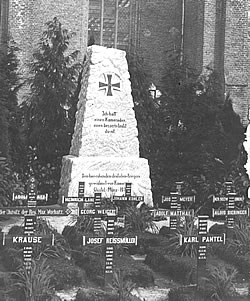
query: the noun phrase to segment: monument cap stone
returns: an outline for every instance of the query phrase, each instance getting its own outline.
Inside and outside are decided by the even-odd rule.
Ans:
[[[124,195],[125,183],[129,182],[132,183],[132,195],[145,195],[145,204],[152,206],[151,182],[148,161],[139,157],[139,146],[137,124],[135,116],[134,105],[131,93],[131,84],[125,52],[117,49],[107,48],[100,46],[94,45],[88,48],[88,57],[82,82],[82,88],[80,94],[76,116],[76,122],[69,155],[63,158],[62,167],[60,188],[60,194],[66,196],[77,196],[78,190],[78,183],[81,181],[85,183],[85,196],[92,196],[97,192],[101,193],[105,197],[109,197],[115,195]]]

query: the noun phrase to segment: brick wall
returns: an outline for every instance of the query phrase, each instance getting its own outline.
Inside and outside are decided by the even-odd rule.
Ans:
[[[184,53],[190,65],[200,72],[202,71],[203,61],[203,43],[204,21],[204,1],[200,0],[186,0],[185,3],[184,29]]]
[[[45,28],[45,23],[53,19],[53,17],[58,17],[64,27],[71,31],[75,32],[76,34],[72,40],[70,50],[81,50],[81,57],[86,52],[87,37],[88,9],[88,0],[66,0],[62,1],[58,0],[10,0],[9,9],[9,30],[10,34],[21,50],[19,54],[19,58],[21,62],[20,72],[26,77],[28,76],[27,65],[31,60],[32,53],[37,44],[40,37]]]
[[[226,9],[227,13],[226,22],[225,49],[225,77],[226,91],[230,92],[233,102],[234,110],[239,114],[244,125],[248,124],[249,92],[249,80],[248,75],[250,64],[249,66],[248,49],[248,35],[247,20],[248,0],[228,0]]]
[[[140,12],[140,47],[142,55],[144,58],[146,67],[151,75],[156,86],[160,86],[162,75],[164,74],[166,58],[167,58],[167,51],[173,50],[175,47],[179,49],[181,40],[181,7],[182,9],[181,0],[145,0],[141,1]]]

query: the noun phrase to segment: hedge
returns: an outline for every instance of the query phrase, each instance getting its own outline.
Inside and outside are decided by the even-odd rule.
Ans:
[[[162,251],[157,249],[151,248],[148,252],[145,261],[146,264],[150,266],[153,270],[161,273],[180,283],[187,284],[195,283],[196,279],[196,260],[188,257],[184,257],[174,256],[165,255]]]

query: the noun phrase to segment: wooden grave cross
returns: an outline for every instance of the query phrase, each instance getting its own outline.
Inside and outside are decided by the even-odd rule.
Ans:
[[[112,202],[116,203],[120,204],[118,203],[130,202],[128,203],[144,202],[144,196],[132,196],[132,183],[125,183],[125,194],[122,196],[115,196],[115,195],[111,197]]]
[[[193,216],[194,214],[194,210],[181,210],[181,205],[182,203],[186,203],[195,202],[195,195],[189,196],[182,196],[181,194],[181,190],[183,182],[176,182],[176,192],[170,192],[170,196],[162,196],[162,203],[166,202],[170,202],[170,209],[168,214],[166,210],[166,216],[170,216],[170,229],[176,229],[177,227],[177,221],[178,216]],[[161,210],[163,215],[164,214],[164,210]],[[159,212],[155,213],[158,214],[162,214]]]
[[[71,211],[67,208],[54,208],[41,206],[37,207],[37,183],[34,177],[32,175],[29,180],[27,190],[28,190],[27,197],[25,195],[25,199],[27,199],[27,206],[11,207],[0,207],[0,216],[24,216],[24,235],[9,235],[3,234],[3,245],[16,245],[18,244],[23,245],[23,257],[24,265],[28,272],[30,271],[31,267],[31,260],[33,249],[33,245],[37,244],[41,244],[48,243],[52,245],[54,244],[54,235],[40,235],[38,236],[34,235],[35,227],[37,219],[37,216],[64,216],[70,214]]]
[[[115,237],[114,234],[115,216],[114,212],[109,212],[107,216],[107,226],[106,237],[97,237],[83,236],[83,244],[84,246],[91,245],[104,245],[106,246],[105,255],[105,285],[106,287],[108,283],[112,283],[113,275],[113,261],[114,245],[137,245],[137,241],[138,237],[137,236],[131,237]]]
[[[117,214],[117,210],[112,208],[113,209],[103,208],[101,205],[101,203],[104,198],[101,197],[101,193],[96,193],[95,192],[94,197],[88,197],[84,196],[84,191],[85,183],[83,182],[79,182],[78,191],[78,196],[76,197],[63,197],[62,202],[71,203],[71,202],[76,203],[78,203],[77,214],[77,216],[93,216],[94,218],[94,232],[97,236],[101,228],[101,220],[102,216],[106,216],[108,212],[116,212],[116,216]],[[86,209],[87,205],[94,205],[94,208],[87,208]]]
[[[227,205],[225,209],[216,209],[212,208],[212,217],[218,216],[225,217],[226,217],[226,224],[227,228],[233,228],[234,226],[235,220],[235,216],[248,216],[250,215],[249,208],[243,209],[236,209],[235,206],[235,202],[241,202],[245,201],[243,196],[239,196],[234,192],[234,189],[231,181],[228,181],[224,184],[226,184],[227,192],[226,196],[213,196],[213,203],[219,202],[223,202]]]
[[[187,244],[192,244],[194,243],[198,245],[197,252],[197,286],[199,286],[200,273],[204,272],[204,271],[206,267],[207,251],[207,244],[216,243],[220,243],[225,244],[226,240],[226,233],[214,235],[208,234],[207,229],[207,221],[209,217],[210,216],[198,216],[198,235],[188,236],[184,235],[180,235],[180,245]]]

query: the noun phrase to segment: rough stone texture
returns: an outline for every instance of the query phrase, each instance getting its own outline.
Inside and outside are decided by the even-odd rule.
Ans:
[[[85,182],[85,196],[92,196],[96,192],[101,192],[103,196],[108,197],[112,195],[124,195],[125,183],[132,183],[132,195],[143,195],[145,198],[145,203],[152,207],[152,201],[151,184],[148,164],[147,160],[139,157],[139,147],[137,125],[133,108],[133,100],[131,94],[131,88],[127,64],[124,51],[94,45],[89,48],[89,59],[86,67],[86,75],[83,79],[83,83],[76,118],[76,123],[70,151],[70,155],[63,158],[61,175],[60,190],[60,195],[71,196],[78,196],[78,185],[79,181]],[[107,85],[109,81],[110,86]]]
[[[85,182],[85,192],[86,196],[91,196],[95,192],[101,192],[104,197],[108,197],[111,195],[124,195],[125,191],[124,190],[125,186],[124,183],[132,183],[132,189],[133,195],[144,195],[147,204],[151,204],[151,193],[150,186],[151,184],[149,176],[149,169],[147,160],[142,158],[127,157],[121,158],[99,157],[82,157],[66,156],[63,160],[63,164],[61,186],[61,193],[64,195],[77,196],[78,190],[78,182],[81,181]]]
[[[125,58],[125,52],[119,50],[97,46],[92,46],[89,51],[93,51],[91,55],[89,71],[86,78],[82,81],[85,88],[87,80],[88,82],[87,94],[85,99],[85,91],[81,93],[76,116],[76,124],[74,132],[70,154],[77,156],[92,156],[139,157],[139,149],[137,125],[133,108],[133,102],[131,94],[131,85],[129,80],[129,76],[127,62]],[[107,96],[107,87],[99,91],[99,82],[107,83],[108,79],[103,77],[108,74],[112,75],[111,84],[120,83],[121,88],[117,91],[112,89],[113,96]]]

